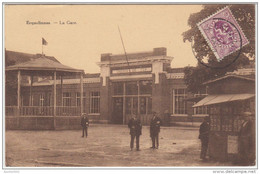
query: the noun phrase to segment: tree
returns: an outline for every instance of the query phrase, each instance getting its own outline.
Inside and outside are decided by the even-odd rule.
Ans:
[[[184,71],[185,75],[184,79],[187,85],[190,92],[196,93],[200,88],[203,82],[225,75],[227,72],[231,72],[235,70],[242,65],[245,65],[249,63],[249,57],[253,59],[255,58],[255,5],[251,4],[234,4],[230,5],[224,4],[226,5],[203,5],[203,9],[197,13],[191,14],[188,20],[188,24],[191,28],[183,33],[183,38],[184,42],[188,41],[193,43],[192,47],[196,55],[196,58],[201,61],[207,58],[209,66],[223,66],[230,63],[234,60],[234,57],[238,55],[238,51],[235,52],[226,57],[220,62],[218,62],[210,47],[202,35],[197,26],[197,22],[198,23],[209,16],[215,13],[228,5],[233,15],[246,36],[250,43],[242,48],[241,53],[236,61],[228,66],[224,68],[216,69],[207,67],[203,65],[198,62],[197,67],[186,67]]]

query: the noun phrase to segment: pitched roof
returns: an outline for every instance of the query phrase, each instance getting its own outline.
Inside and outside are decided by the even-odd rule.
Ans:
[[[60,63],[47,58],[44,56],[41,57],[30,61],[29,61],[14,65],[6,67],[5,71],[18,70],[22,70],[47,71],[54,71],[71,72],[84,72],[83,70],[72,68],[68,66],[66,66]]]
[[[242,76],[234,75],[227,75],[213,80],[210,80],[202,84],[204,85],[219,81],[224,79],[231,78],[236,78],[245,80],[254,81],[256,80],[254,79]]]
[[[41,54],[32,54],[20,52],[15,51],[5,50],[5,55],[6,59],[10,60],[8,61],[12,61],[16,64],[21,63],[35,59],[36,59],[42,56]],[[55,57],[51,56],[45,56],[46,58],[54,61],[59,62]]]
[[[245,100],[249,99],[255,96],[255,94],[223,94],[219,95],[209,95],[191,107],[197,107],[210,105],[223,103],[230,102]]]

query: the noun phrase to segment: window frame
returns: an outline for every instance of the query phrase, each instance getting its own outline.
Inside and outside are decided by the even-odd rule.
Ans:
[[[89,114],[94,115],[100,115],[100,91],[90,91],[90,94],[89,101],[90,99],[89,104]],[[95,105],[95,98],[97,101],[97,106],[93,105],[94,103]],[[98,95],[93,95],[94,93],[98,93]]]
[[[63,92],[62,95],[62,106],[65,107],[69,107],[67,106],[71,107],[72,105],[72,99],[71,92]],[[64,104],[68,102],[64,102],[64,100],[68,100],[69,102],[68,101],[69,105],[66,105]],[[65,93],[66,95],[66,93],[70,95],[68,96],[64,96]]]
[[[172,107],[172,112],[174,116],[186,116],[188,115],[187,110],[188,106],[187,108],[187,101],[183,101],[184,103],[184,113],[176,113],[176,107],[177,109],[178,108],[178,104],[177,102],[177,107],[176,106],[176,97],[183,97],[183,99],[187,98],[187,89],[185,88],[175,88],[177,89],[172,89],[173,94],[172,97],[173,102],[172,103],[173,109]],[[177,91],[179,90],[184,90],[184,92],[182,93],[177,92],[177,95],[176,92]],[[180,101],[178,100],[177,100],[178,103]]]

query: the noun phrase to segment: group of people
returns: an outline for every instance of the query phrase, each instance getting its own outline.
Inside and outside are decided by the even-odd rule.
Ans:
[[[251,152],[253,148],[254,144],[254,137],[252,133],[253,128],[253,124],[251,120],[249,118],[251,117],[245,117],[246,119],[244,123],[242,124],[241,129],[239,133],[239,155],[241,159],[241,161],[246,161],[246,163],[251,163],[251,161],[254,161],[254,155],[251,160],[252,153]],[[140,152],[140,146],[139,141],[140,137],[142,134],[142,125],[140,119],[136,117],[138,116],[134,113],[128,123],[128,127],[130,130],[131,139],[130,142],[130,147],[132,151],[134,147],[134,141],[136,141],[136,150]],[[209,116],[205,117],[199,129],[199,138],[201,142],[201,150],[200,157],[202,160],[206,160],[207,151],[209,142],[210,125],[209,124]],[[159,137],[160,127],[162,123],[162,121],[156,112],[153,112],[153,114],[152,118],[150,122],[150,135],[152,142],[152,149],[158,149],[159,147]],[[88,135],[89,120],[86,114],[83,114],[83,116],[81,120],[82,132],[82,137],[87,137]]]
[[[244,113],[244,120],[238,133],[238,159],[240,164],[245,165],[250,165],[254,164],[255,160],[255,138],[254,131],[255,131],[252,114],[250,113]],[[201,149],[200,158],[205,161],[206,159],[207,152],[209,141],[210,126],[209,123],[209,116],[205,117],[203,122],[200,126],[199,133],[199,138],[201,141]]]
[[[137,118],[136,114],[134,114],[128,123],[128,126],[130,130],[131,139],[130,142],[130,146],[131,150],[133,150],[134,144],[134,140],[136,140],[136,150],[138,151],[140,150],[139,139],[141,134],[142,136],[142,125],[140,119]],[[150,135],[152,142],[152,147],[150,148],[157,149],[159,148],[159,137],[160,127],[162,123],[161,119],[158,116],[156,112],[153,112],[153,116],[150,123]]]

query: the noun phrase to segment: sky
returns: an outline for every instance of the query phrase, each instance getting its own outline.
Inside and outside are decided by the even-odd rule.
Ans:
[[[183,43],[182,33],[188,30],[189,26],[187,25],[190,14],[198,12],[203,8],[199,5],[5,5],[4,19],[5,47],[8,50],[35,54],[42,53],[42,36],[49,44],[43,47],[44,54],[48,56],[53,56],[59,60],[62,64],[75,68],[82,69],[87,73],[99,73],[100,69],[97,64],[100,60],[101,54],[106,53],[119,54],[123,54],[124,52],[118,29],[119,26],[127,53],[135,52],[150,51],[157,47],[166,47],[168,56],[174,57],[171,66],[172,68],[183,67],[188,65],[195,66],[197,62],[192,52],[191,45],[189,42]],[[51,23],[46,25],[42,24],[38,24],[32,25],[31,22],[38,22],[38,21]],[[75,24],[67,24],[67,21],[73,22]]]

